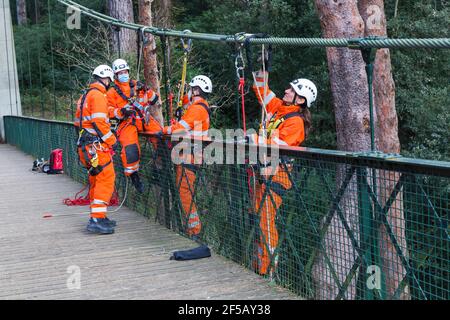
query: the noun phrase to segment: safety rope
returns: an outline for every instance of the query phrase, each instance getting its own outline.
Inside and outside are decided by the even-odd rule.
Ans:
[[[182,112],[183,102],[183,98],[185,94],[186,80],[187,70],[188,60],[188,56],[191,50],[192,46],[192,40],[188,38],[187,42],[184,38],[180,38],[181,41],[183,49],[183,62],[181,79],[177,105],[177,110],[176,112],[180,113]],[[190,33],[192,31],[188,30],[183,31],[186,33]],[[180,115],[178,115],[179,119]]]
[[[238,91],[240,95],[240,100],[243,126],[244,136],[246,135],[246,127],[245,104],[245,65],[244,60],[242,54],[242,47],[241,45],[238,49],[235,60],[236,76],[238,80]]]
[[[154,27],[147,27],[145,31],[162,37],[162,35],[175,37],[219,42],[240,43],[247,41],[251,44],[268,44],[284,46],[317,47],[345,47],[354,49],[369,48],[421,48],[450,49],[450,38],[422,39],[394,39],[374,37],[349,39],[345,38],[281,38],[273,37],[244,39],[236,40],[235,35],[224,35],[192,32],[188,34],[180,31]],[[97,12],[70,0],[57,0],[62,4],[75,7],[83,14],[90,17],[109,24],[135,30],[142,29],[143,25],[125,22]]]
[[[171,79],[170,66],[170,42],[168,46],[168,38],[162,35],[160,38],[163,56],[163,78],[165,90],[165,94],[166,98],[165,100],[166,104],[167,115],[166,119],[168,123],[173,123],[173,116],[174,118],[173,109],[173,100],[174,96],[172,92],[170,83]]]
[[[63,203],[68,206],[83,206],[90,205],[89,192],[89,184],[85,185],[80,191],[77,192],[74,198],[67,198],[63,199]],[[108,206],[117,206],[119,203],[119,199],[118,194],[116,190],[114,190],[113,194]],[[83,193],[86,189],[88,189],[88,191],[85,196],[79,194]]]
[[[146,27],[144,27],[138,31],[141,31],[139,32],[138,33],[138,39],[141,41],[138,41],[138,46],[140,47],[138,51],[138,58],[137,71],[136,80],[139,81],[140,76],[140,72],[141,60],[142,58],[145,45],[146,45],[145,32]]]

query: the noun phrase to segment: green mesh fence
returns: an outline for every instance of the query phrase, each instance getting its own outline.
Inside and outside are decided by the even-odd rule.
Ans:
[[[392,155],[363,153],[349,153],[311,149],[280,149],[281,162],[274,176],[261,176],[261,167],[244,164],[206,164],[186,166],[174,164],[171,154],[178,142],[159,137],[141,136],[142,156],[140,173],[146,185],[146,193],[139,194],[129,185],[125,205],[182,234],[188,234],[189,217],[186,213],[198,212],[201,224],[200,241],[208,244],[218,253],[246,267],[305,298],[314,299],[449,299],[449,239],[448,217],[450,206],[450,163],[414,160]],[[86,181],[86,172],[78,163],[76,152],[76,131],[70,123],[9,116],[4,118],[7,142],[36,157],[47,157],[53,148],[64,148],[65,173],[79,181]],[[122,198],[125,193],[126,183],[120,163],[120,158],[115,156],[117,179],[115,184]],[[240,144],[218,144],[218,151],[240,153]],[[206,143],[201,148],[205,151],[213,145]],[[193,199],[187,209],[186,198]]]

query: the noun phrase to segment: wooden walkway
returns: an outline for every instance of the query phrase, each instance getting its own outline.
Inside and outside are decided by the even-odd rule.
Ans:
[[[213,253],[211,258],[187,261],[170,261],[171,251],[196,247],[195,243],[126,208],[122,208],[113,218],[119,222],[114,235],[91,235],[85,229],[89,214],[76,214],[89,211],[87,207],[68,207],[62,204],[62,199],[74,195],[82,186],[65,175],[48,175],[31,171],[33,158],[24,154],[14,147],[2,144],[0,151],[0,299],[214,299],[299,299],[288,291],[272,285],[268,281],[235,263]],[[77,282],[71,282],[77,270],[80,271],[80,289],[76,288]],[[70,215],[48,218],[42,218],[47,212],[54,215],[74,213]]]

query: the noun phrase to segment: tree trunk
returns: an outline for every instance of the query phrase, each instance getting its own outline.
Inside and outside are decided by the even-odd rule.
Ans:
[[[362,57],[360,51],[343,48],[327,48],[327,55],[330,81],[336,118],[337,144],[339,150],[353,151],[370,150],[370,117],[369,117],[367,80]],[[356,253],[350,241],[349,235],[335,212],[322,243],[324,250],[319,255],[313,269],[313,278],[316,285],[316,299],[334,299],[338,296],[339,288],[332,274],[331,268],[325,261],[325,254],[330,259],[330,263],[336,274],[340,285],[344,282],[356,260]],[[356,0],[316,0],[316,8],[318,12],[324,38],[358,38],[364,36],[364,23],[359,14]],[[350,182],[346,192],[340,202],[340,207],[347,223],[355,238],[359,242],[358,202],[354,190],[357,190],[356,180],[354,177]],[[354,276],[343,298],[352,299],[356,298],[356,276]],[[338,169],[337,186],[342,185],[344,168]]]
[[[117,31],[113,31],[112,38],[113,50],[121,56],[127,53],[135,53],[137,49],[136,31],[128,29],[122,28]],[[133,6],[132,0],[108,0],[107,4],[109,15],[122,21],[134,23],[134,19]]]
[[[375,110],[377,115],[376,132],[376,140],[377,150],[387,153],[400,153],[400,147],[398,135],[398,120],[395,105],[395,86],[392,75],[390,53],[389,49],[378,49],[375,59],[373,89]],[[401,281],[406,276],[406,271],[391,242],[384,226],[379,229],[380,253],[386,284],[386,292],[389,298],[393,296]],[[365,23],[365,36],[387,36],[386,20],[383,0],[360,0],[358,4],[360,13]],[[395,236],[405,256],[408,257],[405,231],[406,227],[404,217],[402,192],[399,192],[387,215],[387,219],[393,230]],[[378,170],[377,174],[379,191],[378,198],[382,207],[386,203],[399,178],[399,174]],[[400,294],[401,299],[409,299],[409,288],[405,287]]]
[[[172,0],[163,0],[155,3],[154,18],[155,25],[166,28],[171,28],[172,26],[172,18],[171,14],[172,4]]]
[[[18,25],[25,25],[27,22],[27,18],[26,1],[24,0],[16,0],[17,10],[17,19]]]
[[[36,1],[38,0],[34,0],[33,5],[33,15],[30,11],[30,15],[32,16],[32,22],[33,24],[37,24],[40,19],[41,14],[40,12],[39,3]]]
[[[338,149],[349,151],[370,151],[370,121],[366,69],[360,51],[343,48],[328,48],[327,52],[330,80],[335,111]],[[316,7],[319,14],[324,38],[359,38],[370,35],[386,35],[386,23],[382,0],[347,1],[341,0],[316,0]],[[397,117],[395,109],[395,89],[392,77],[389,50],[379,50],[376,56],[374,75],[374,104],[375,142],[378,150],[386,152],[399,152],[400,147],[398,138]],[[313,269],[313,277],[317,286],[317,299],[335,299],[339,288],[331,276],[330,268],[325,262],[325,254],[329,257],[332,266],[335,270],[341,285],[356,260],[356,255],[340,220],[333,218],[323,240],[324,251],[320,255]],[[384,227],[380,227],[379,232],[380,255],[383,263],[382,268],[385,274],[387,294],[391,297],[405,273],[403,268],[387,235]],[[341,202],[346,207],[341,207],[349,228],[355,233],[355,238],[359,243],[359,206],[356,194],[357,187],[355,181],[352,180]],[[402,207],[402,197],[400,192],[388,215],[388,220],[402,248],[406,250],[406,243],[404,233],[405,228]],[[384,171],[377,171],[378,196],[379,202],[383,206],[399,178],[397,174]],[[352,281],[344,298],[351,299],[355,298],[356,282]],[[337,185],[341,185],[343,179],[342,170],[338,170]],[[366,269],[359,272],[366,273]]]
[[[158,68],[156,45],[155,39],[152,34],[146,33],[144,37],[145,45],[143,51],[143,56],[142,58],[144,66],[144,76],[147,84],[161,97],[160,92],[160,82]],[[152,26],[152,4],[153,0],[139,0],[139,15],[140,23],[146,26]],[[153,117],[162,124],[164,123],[162,112],[161,103],[158,103],[155,109],[154,107],[151,112]]]

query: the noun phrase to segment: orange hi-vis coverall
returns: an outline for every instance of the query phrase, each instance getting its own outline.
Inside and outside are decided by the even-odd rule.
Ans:
[[[176,182],[179,187],[179,191],[181,202],[187,221],[187,235],[198,235],[201,230],[201,223],[193,197],[195,193],[194,186],[196,178],[194,159],[193,155],[188,155],[183,160],[183,165],[176,165]],[[210,124],[210,111],[208,102],[202,98],[198,97],[194,97],[192,103],[188,106],[186,111],[179,121],[176,121],[173,125],[164,127],[163,134],[179,134],[184,133],[196,137],[207,137]]]
[[[277,263],[277,255],[273,256],[274,252],[278,245],[278,232],[276,226],[276,213],[282,203],[282,197],[284,193],[292,187],[286,168],[290,171],[291,164],[285,167],[281,164],[276,167],[273,177],[269,175],[260,178],[256,185],[255,189],[254,206],[255,212],[259,212],[261,234],[258,244],[257,263],[258,272],[263,275],[275,270]],[[253,88],[260,103],[264,100],[267,112],[266,131],[265,143],[289,146],[298,146],[305,140],[304,125],[303,119],[299,113],[300,107],[296,105],[285,105],[283,101],[275,96],[275,95],[268,87],[264,88],[264,79],[261,73],[258,73]],[[266,195],[265,200],[262,199],[266,189],[266,183],[271,178],[270,190]],[[274,269],[271,268],[271,260],[274,259]]]
[[[124,83],[115,80],[115,86],[110,88],[107,94],[109,109],[109,114],[110,118],[117,118],[120,122],[116,132],[119,141],[122,146],[121,157],[125,175],[128,176],[139,170],[139,166],[141,154],[138,132],[147,131],[157,131],[155,127],[161,127],[157,121],[152,117],[145,114],[144,107],[156,104],[159,98],[155,92],[151,90],[136,92],[136,80],[131,80],[130,82]],[[121,111],[122,108],[128,106],[134,110],[134,115],[130,117],[125,118]],[[151,117],[146,120],[146,116]]]
[[[89,91],[78,100],[75,125],[79,128],[80,132],[78,143],[78,153],[80,161],[89,171],[89,182],[90,186],[89,193],[91,218],[105,218],[107,214],[107,206],[111,198],[114,191],[115,175],[114,167],[111,153],[112,147],[116,142],[116,138],[110,128],[108,109],[106,94],[106,88],[101,84],[95,83],[90,85]]]

